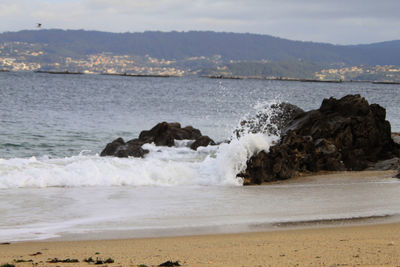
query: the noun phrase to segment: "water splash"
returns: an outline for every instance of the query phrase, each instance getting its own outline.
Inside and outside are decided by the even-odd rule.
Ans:
[[[262,102],[257,103],[254,107],[254,114],[246,114],[243,118],[239,123],[234,131],[234,135],[238,138],[250,134],[260,133],[269,135],[274,136],[279,136],[279,130],[277,125],[274,121],[274,118],[281,116],[282,111],[279,107],[280,102],[276,100],[272,100],[274,101]]]
[[[263,150],[268,151],[271,145],[279,140],[278,128],[271,120],[277,112],[276,106],[277,102],[273,101],[266,104],[256,104],[255,109],[255,115],[245,117],[246,123],[242,123],[228,143],[223,143],[218,146],[201,147],[196,151],[189,149],[190,141],[177,141],[177,147],[158,147],[153,144],[146,144],[144,148],[151,152],[143,158],[125,158],[103,157],[96,155],[88,155],[87,151],[83,151],[77,156],[61,158],[40,157],[4,159],[0,159],[0,189],[32,187],[32,188],[61,187],[110,186],[168,186],[191,185],[237,185],[243,185],[243,180],[236,175],[245,170],[247,160],[253,155]]]

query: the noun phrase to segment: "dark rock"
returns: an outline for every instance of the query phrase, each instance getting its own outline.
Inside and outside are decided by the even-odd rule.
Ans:
[[[244,120],[240,122],[240,125],[234,132],[237,137],[239,137],[247,133],[266,133],[272,135],[276,135],[280,134],[280,131],[285,128],[288,124],[290,122],[298,116],[304,113],[302,109],[296,106],[289,103],[285,103],[274,104],[257,113],[255,117]]]
[[[394,176],[393,177],[393,178],[397,178],[400,179],[400,169],[397,174]]]
[[[179,123],[171,123],[163,122],[158,124],[151,129],[146,131],[142,131],[137,139],[133,139],[125,143],[124,139],[119,138],[108,144],[101,153],[100,156],[133,157],[142,157],[150,151],[142,148],[142,145],[148,143],[155,143],[156,146],[168,146],[170,147],[175,145],[175,140],[196,140],[191,146],[192,149],[196,150],[198,146],[216,145],[215,143],[209,136],[202,136],[201,131],[190,126],[182,127]]]
[[[202,136],[200,130],[196,129],[191,126],[187,126],[182,129],[180,123],[171,123],[163,122],[158,124],[149,131],[142,131],[139,136],[139,140],[143,141],[145,143],[150,143],[154,142],[158,146],[170,146],[168,147],[174,146],[174,140],[195,140]]]
[[[104,263],[108,264],[113,263],[114,263],[114,260],[110,258],[109,258],[105,260],[104,259]]]
[[[291,178],[299,172],[315,172],[323,170],[333,171],[350,170],[363,170],[378,161],[392,158],[400,155],[400,146],[391,139],[391,127],[389,122],[385,120],[386,113],[385,109],[376,104],[369,105],[367,101],[359,95],[348,95],[340,99],[324,99],[320,109],[299,114],[282,129],[282,137],[280,143],[270,148],[270,153],[261,152],[249,159],[246,171],[240,175],[249,183],[258,184],[265,181],[271,181]]]
[[[367,101],[359,95],[348,95],[339,100],[332,98],[324,100],[320,109],[305,113],[289,124],[287,128],[293,130],[298,134],[303,135],[309,135],[316,139],[322,138],[329,139],[337,148],[341,152],[343,161],[347,169],[352,170],[360,170],[364,169],[368,166],[368,162],[375,162],[379,159],[384,159],[391,158],[398,153],[398,148],[394,143],[391,137],[390,124],[385,120],[386,112],[383,108],[376,104],[368,105]]]
[[[116,155],[116,154],[120,149],[121,151],[121,147],[126,145],[123,139],[121,138],[117,138],[117,139],[113,141],[110,143],[108,143],[101,153],[100,156],[112,155]]]
[[[200,136],[195,142],[191,144],[190,148],[196,151],[199,146],[203,146],[216,145],[214,141],[208,136]]]
[[[72,259],[66,258],[68,259],[64,259],[52,258],[54,259],[50,259],[46,262],[49,263],[77,263],[80,261],[77,259]]]
[[[114,263],[114,260],[111,258],[107,258],[109,259],[103,260],[98,258],[97,257],[95,261],[92,257],[88,257],[90,258],[85,258],[83,261],[90,264],[100,265],[105,264],[109,264]]]
[[[95,262],[92,257],[88,257],[90,258],[85,258],[83,261],[87,263],[94,263]]]
[[[106,145],[105,149],[101,152],[100,156],[106,156],[127,157],[131,156],[134,157],[142,157],[149,152],[149,151],[142,148],[143,142],[137,139],[130,140],[129,142],[125,143],[123,139],[119,138]]]
[[[163,263],[158,266],[166,266],[170,267],[177,266],[181,266],[181,264],[179,264],[179,261],[171,262],[173,261],[167,261]]]

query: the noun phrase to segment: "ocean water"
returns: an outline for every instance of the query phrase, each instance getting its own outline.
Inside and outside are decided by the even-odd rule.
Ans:
[[[340,181],[340,183],[322,182],[315,183],[243,187],[236,174],[245,167],[246,161],[251,154],[267,148],[280,137],[261,134],[248,134],[227,144],[192,151],[181,141],[176,148],[156,147],[151,144],[144,145],[151,151],[144,159],[131,158],[125,159],[97,156],[106,144],[119,136],[127,140],[137,137],[141,130],[149,129],[160,121],[179,122],[184,126],[192,125],[216,141],[230,140],[240,120],[264,109],[267,113],[269,104],[284,101],[295,104],[306,110],[318,108],[325,97],[359,93],[371,103],[377,103],[385,107],[393,131],[400,131],[399,85],[377,85],[366,83],[343,83],[339,84],[246,80],[219,80],[195,77],[169,78],[154,78],[87,75],[59,75],[28,73],[0,73],[0,213],[3,218],[0,222],[0,241],[31,240],[72,236],[79,238],[104,238],[204,233],[209,232],[247,231],[262,226],[271,227],[279,223],[395,215],[400,214],[400,182],[390,178]]]

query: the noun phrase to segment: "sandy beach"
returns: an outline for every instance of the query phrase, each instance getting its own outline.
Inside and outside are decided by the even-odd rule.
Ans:
[[[11,263],[17,266],[31,266],[36,263],[40,266],[89,266],[83,260],[89,258],[104,260],[111,258],[115,263],[102,265],[115,266],[156,266],[169,260],[178,261],[183,266],[400,266],[400,223],[388,224],[305,229],[283,230],[255,233],[230,234],[141,239],[53,242],[25,242],[0,245],[0,264]],[[56,258],[60,260],[77,259],[79,263],[48,263],[47,261]]]
[[[268,230],[247,233],[200,235],[147,238],[117,239],[107,236],[108,241],[100,236],[89,241],[62,241],[56,240],[7,243],[0,244],[0,266],[7,263],[17,266],[84,266],[95,265],[95,262],[86,263],[85,259],[104,261],[111,258],[113,262],[98,264],[104,266],[157,266],[167,261],[178,262],[183,266],[400,266],[400,223],[386,218],[371,219],[365,220],[318,222],[293,225],[280,225]],[[392,171],[367,171],[357,172],[329,173],[300,177],[284,182],[280,184],[307,183],[320,183],[326,179],[333,183],[339,183],[350,176],[356,181],[368,179],[370,181],[389,178],[396,172]],[[56,262],[65,260],[75,262]]]

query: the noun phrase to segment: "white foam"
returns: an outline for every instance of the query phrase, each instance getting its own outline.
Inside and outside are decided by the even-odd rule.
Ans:
[[[144,158],[121,158],[80,155],[71,157],[54,159],[46,157],[38,158],[34,157],[28,158],[0,159],[0,189],[12,188],[35,187],[39,188],[46,187],[110,186],[149,186],[153,185],[162,186],[185,185],[241,185],[242,181],[235,175],[245,168],[247,159],[254,153],[264,149],[268,149],[272,139],[260,134],[249,134],[240,139],[235,139],[229,144],[199,149],[197,152],[186,147],[157,147],[151,144],[143,146],[151,152]]]
[[[221,144],[216,158],[217,164],[217,172],[221,177],[225,177],[227,183],[231,177],[236,177],[236,175],[246,169],[246,163],[249,158],[253,155],[263,150],[268,152],[270,147],[279,137],[273,136],[268,136],[264,134],[259,133],[257,134],[248,134],[239,139],[235,138],[231,140],[230,144]],[[238,183],[242,184],[244,182],[238,178]]]
[[[199,147],[196,152],[188,147],[193,142],[189,140],[175,141],[177,147],[158,147],[153,144],[146,144],[142,147],[151,151],[143,158],[127,158],[101,157],[97,155],[87,155],[89,151],[84,151],[77,156],[62,158],[37,157],[26,158],[0,159],[0,189],[32,187],[34,188],[53,187],[111,186],[153,186],[196,185],[242,185],[244,181],[236,175],[246,169],[246,162],[251,156],[263,150],[268,151],[270,146],[280,138],[276,136],[270,136],[264,131],[257,133],[250,133],[251,129],[241,128],[241,138],[233,137],[229,143],[224,143],[218,146]],[[267,114],[273,111],[269,108],[274,102],[257,106],[256,112]],[[270,123],[264,118],[263,123]],[[257,123],[256,118],[251,121]]]

